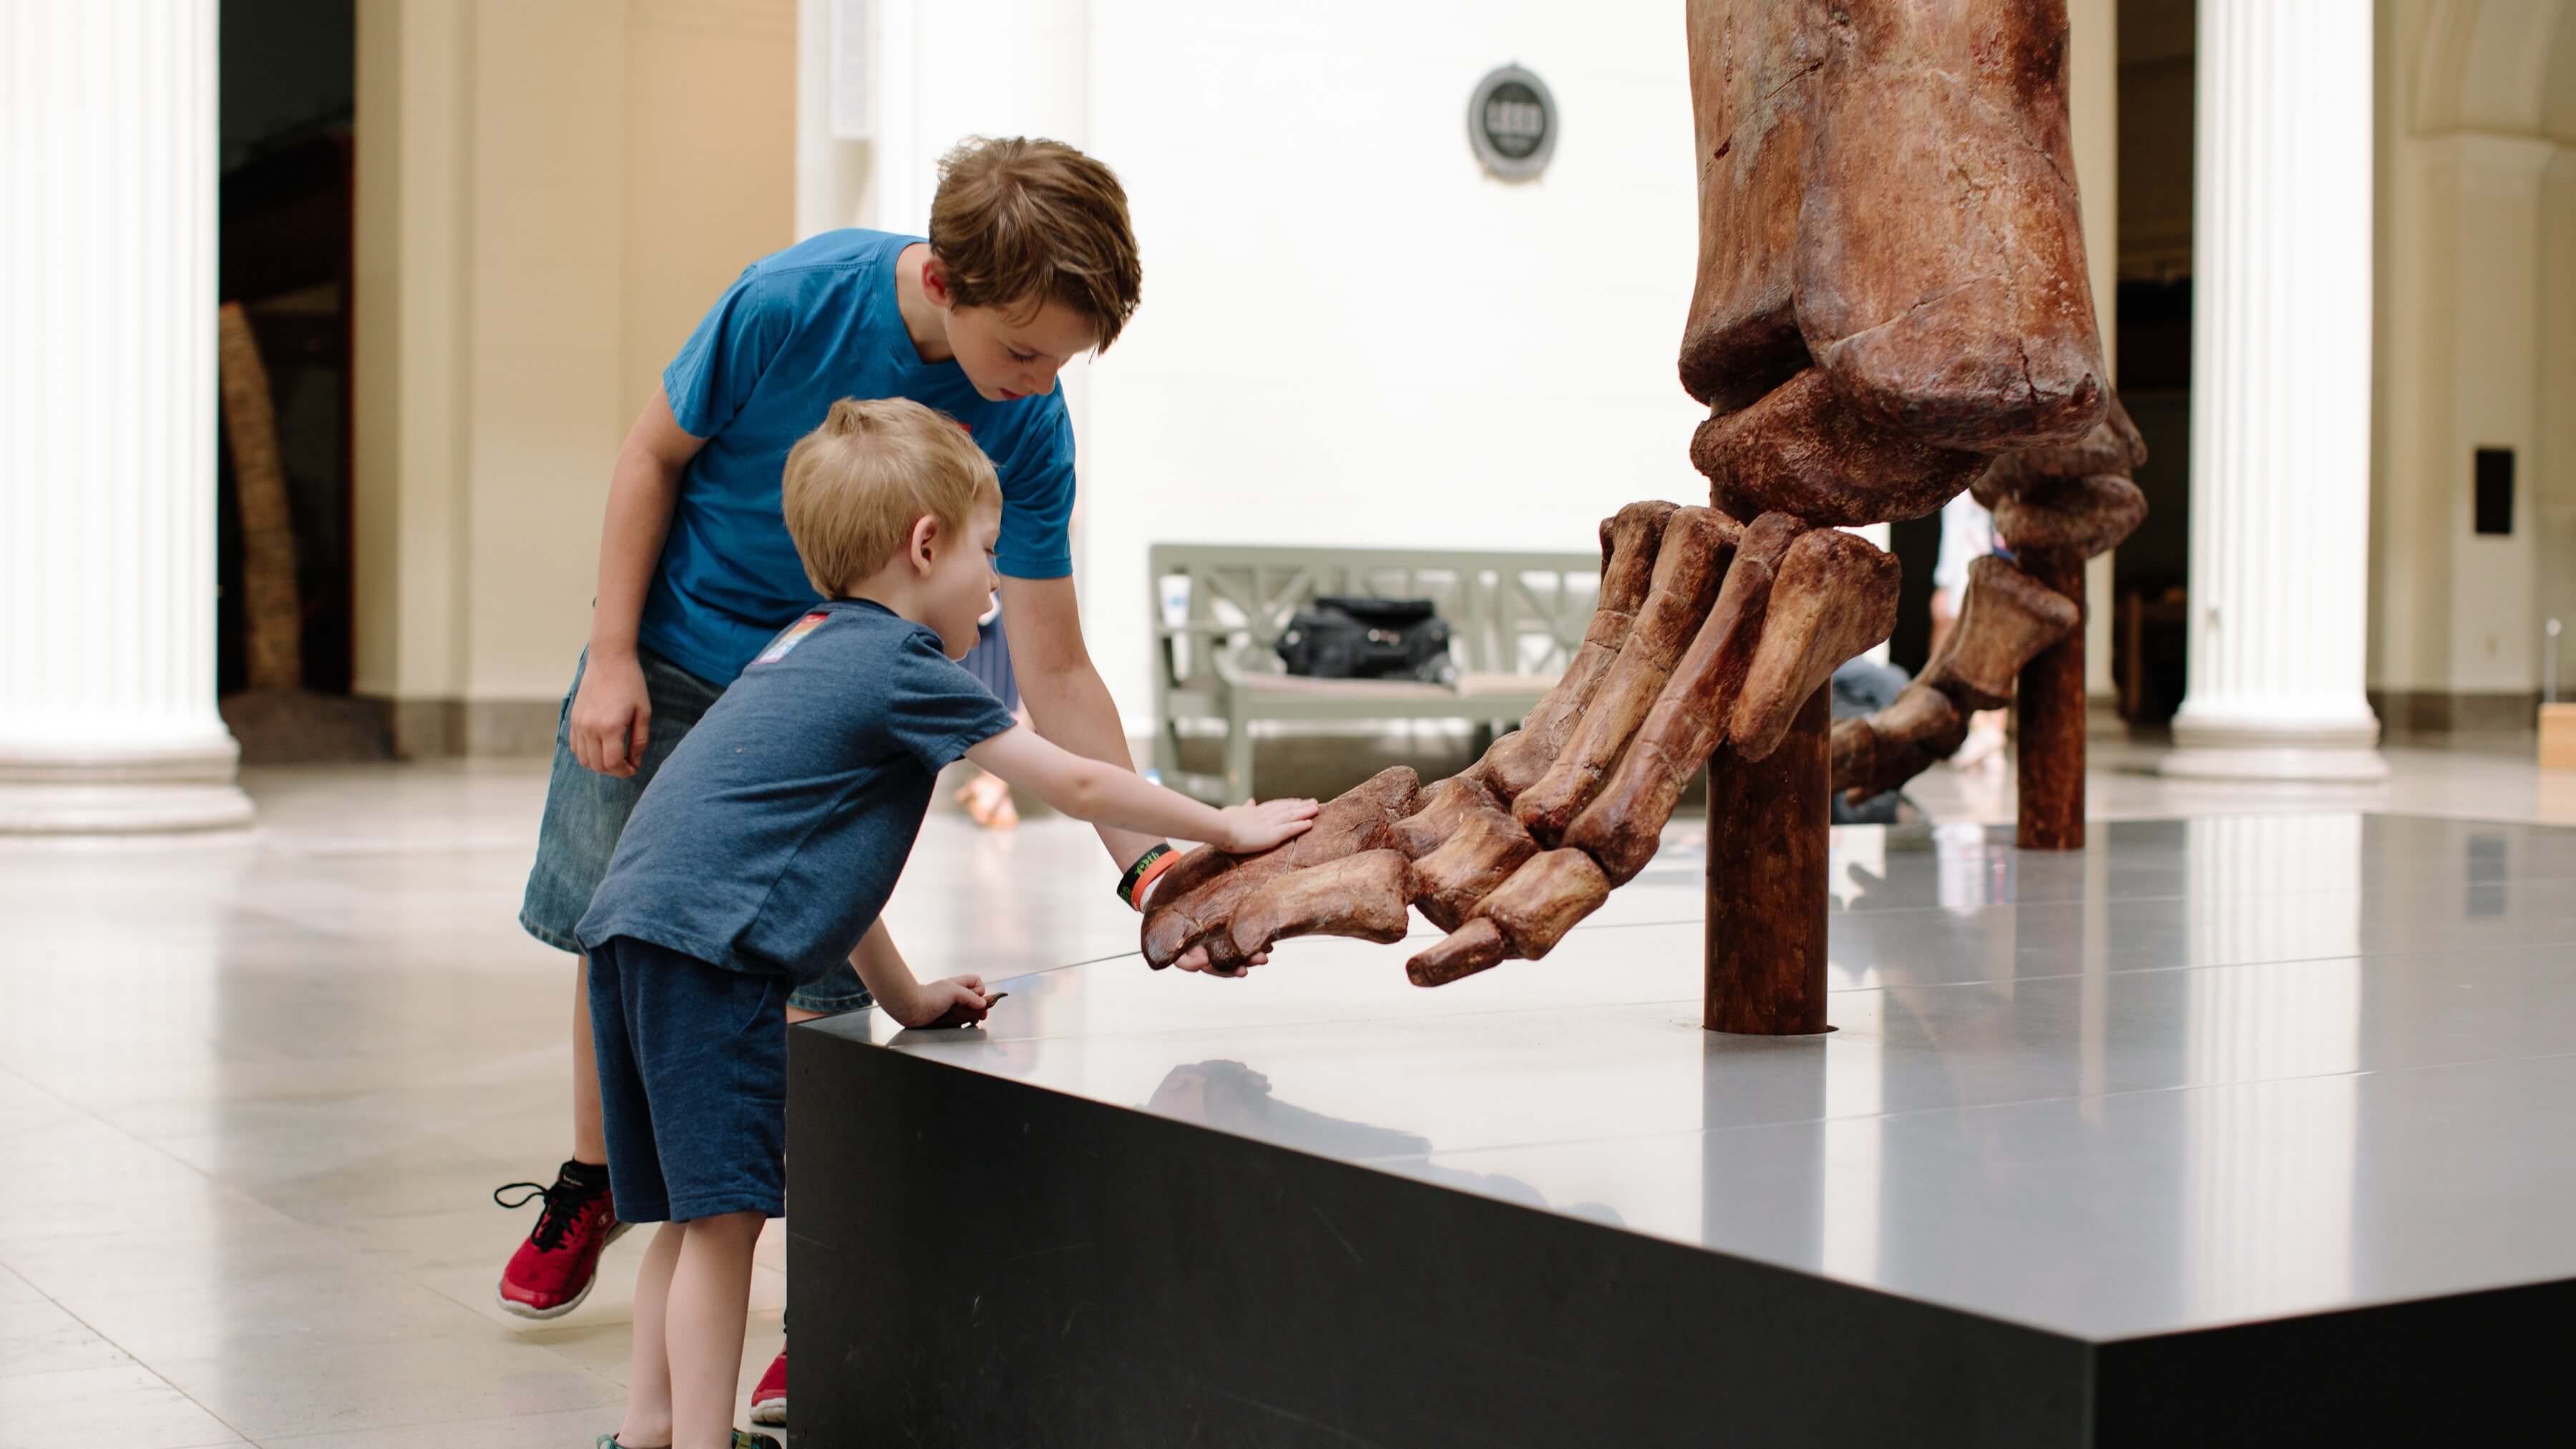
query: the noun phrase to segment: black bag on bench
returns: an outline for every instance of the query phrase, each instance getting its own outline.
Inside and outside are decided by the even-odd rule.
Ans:
[[[1290,675],[1320,678],[1365,679],[1399,677],[1446,683],[1455,673],[1448,657],[1449,626],[1437,616],[1435,602],[1427,599],[1390,599],[1362,596],[1320,596],[1295,613],[1276,647]]]

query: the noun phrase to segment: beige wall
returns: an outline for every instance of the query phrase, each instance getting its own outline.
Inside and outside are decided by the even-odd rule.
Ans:
[[[587,627],[601,506],[613,453],[671,352],[742,265],[792,240],[795,0],[360,0],[357,372],[359,692],[398,701],[412,748],[512,749],[540,743]]]
[[[2576,693],[2576,640],[2566,636],[2576,635],[2576,145],[2560,144],[2543,178],[2541,305],[2538,330],[2543,342],[2540,350],[2538,460],[2543,465],[2534,483],[2538,564],[2537,604],[2541,618],[2559,620],[2567,632],[2558,640],[2557,681],[2561,699]]]
[[[2389,693],[2504,698],[2536,688],[2542,619],[2576,619],[2576,415],[2551,400],[2569,397],[2576,375],[2576,181],[2576,7],[2565,0],[2378,0],[2372,581],[2367,627],[2372,688]],[[2120,11],[2121,272],[2151,279],[2187,270],[2190,262],[2192,30],[2189,7],[2130,4]],[[2510,446],[2517,455],[2517,517],[2510,537],[2473,532],[2471,462],[2479,446]]]
[[[355,463],[356,691],[382,697],[451,692],[459,679],[459,565],[464,403],[462,347],[470,159],[466,144],[468,37],[462,8],[388,0],[360,0],[359,13],[355,323]]]
[[[2538,457],[2543,469],[2535,482],[2539,568],[2538,603],[2542,619],[2559,619],[2570,634],[2576,634],[2576,6],[2561,19],[2542,79],[2542,130],[2558,144],[2542,179]],[[2557,673],[2562,699],[2576,686],[2576,642],[2561,636]]]
[[[2552,439],[2569,369],[2567,329],[2543,326],[2544,307],[2566,308],[2563,280],[2576,272],[2576,232],[2544,198],[2563,194],[2567,147],[2545,134],[2571,22],[2562,0],[2382,0],[2379,26],[2378,265],[2370,684],[2390,694],[2509,697],[2535,690],[2545,597],[2576,563],[2561,508],[2576,455]],[[2472,458],[2479,447],[2510,447],[2517,457],[2516,511],[2510,535],[2478,535],[2473,528]]]

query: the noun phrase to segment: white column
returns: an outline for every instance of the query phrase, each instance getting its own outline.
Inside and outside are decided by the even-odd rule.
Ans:
[[[885,130],[885,58],[891,44],[909,51],[908,11],[889,17],[887,0],[797,0],[796,240],[858,223],[868,185],[870,141],[881,145]],[[889,0],[900,8],[906,0]]]
[[[2378,780],[2387,770],[2375,749],[2379,727],[2364,698],[2372,329],[2373,8],[2343,0],[2200,0],[2197,42],[2192,490],[2188,683],[2165,773],[2206,778]]]
[[[238,750],[215,709],[215,236],[217,11],[215,0],[12,0],[0,6],[0,832],[167,830],[246,824],[252,807],[234,782]]]

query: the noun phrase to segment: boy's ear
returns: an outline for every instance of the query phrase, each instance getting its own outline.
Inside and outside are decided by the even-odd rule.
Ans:
[[[906,558],[918,575],[926,577],[932,572],[935,561],[935,547],[940,539],[940,525],[936,515],[925,515],[916,521],[909,537]]]
[[[935,306],[945,309],[954,307],[954,294],[949,271],[945,263],[934,252],[925,259],[922,271],[922,284],[925,295]]]

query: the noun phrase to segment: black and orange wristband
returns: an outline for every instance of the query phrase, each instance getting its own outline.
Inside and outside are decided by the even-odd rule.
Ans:
[[[1127,868],[1118,887],[1118,894],[1121,900],[1132,908],[1142,910],[1138,897],[1147,885],[1178,860],[1169,844],[1159,844],[1146,852]]]

